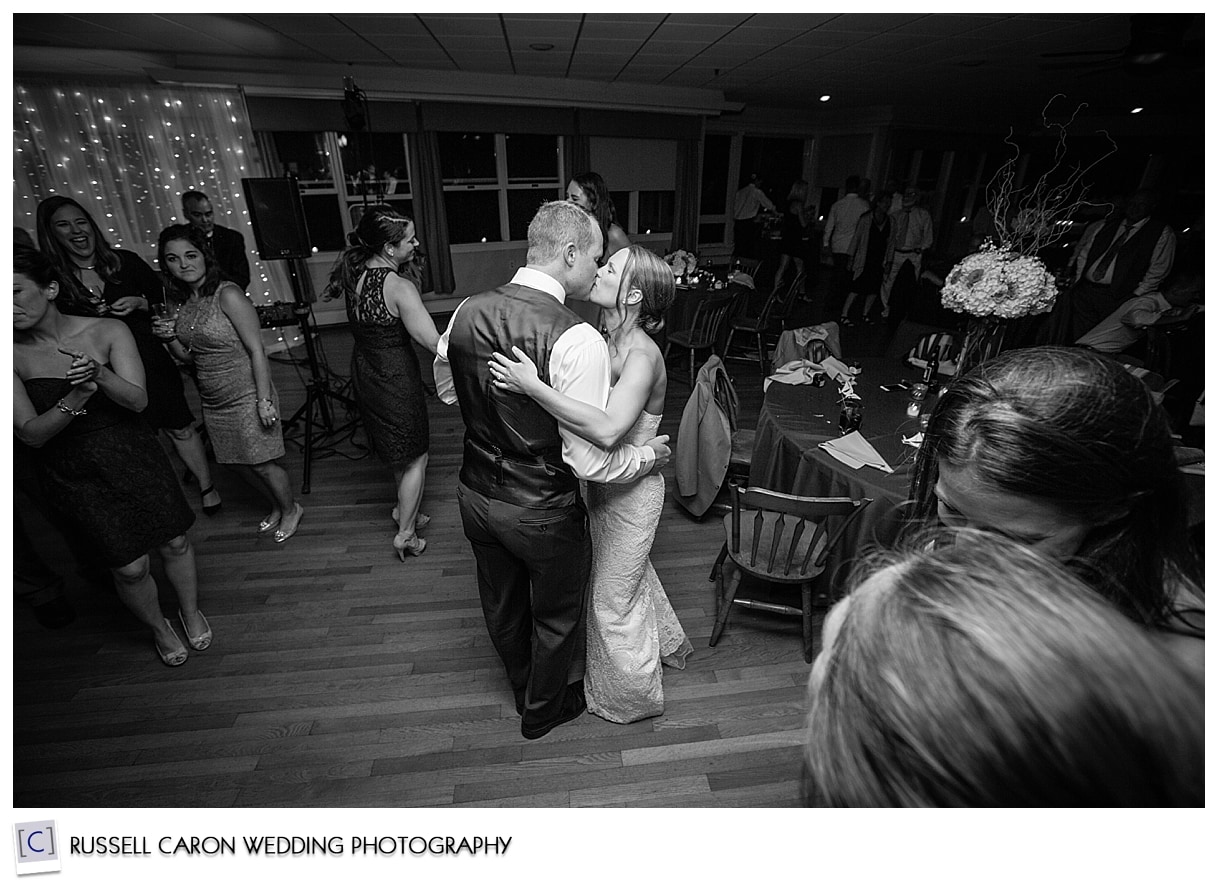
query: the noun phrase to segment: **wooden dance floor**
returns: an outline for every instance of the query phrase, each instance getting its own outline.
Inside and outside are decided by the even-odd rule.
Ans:
[[[391,548],[391,478],[377,461],[346,440],[316,459],[301,530],[282,546],[255,532],[265,506],[234,474],[216,469],[225,507],[212,519],[200,515],[191,532],[200,567],[200,604],[216,634],[212,647],[173,670],[158,661],[150,636],[108,590],[88,587],[76,576],[64,543],[56,534],[36,540],[66,575],[77,621],[57,632],[40,628],[27,607],[16,605],[14,634],[14,806],[795,806],[807,666],[801,657],[799,620],[736,609],[718,647],[707,647],[714,614],[713,585],[706,579],[723,537],[718,518],[696,522],[668,498],[653,552],[654,565],[695,648],[685,671],[664,670],[664,716],[622,726],[587,715],[535,742],[522,739],[510,688],[486,633],[476,590],[473,559],[462,532],[454,492],[463,429],[458,411],[430,398],[431,458],[423,510],[432,516],[426,553],[401,564]],[[272,369],[287,415],[304,400],[302,374],[279,354]],[[734,363],[744,426],[755,420],[761,392],[756,366]],[[674,362],[663,431],[675,434],[689,392]],[[344,328],[321,334],[330,365],[343,377],[349,373],[350,343]],[[289,444],[288,467],[297,489],[302,479],[302,452]],[[177,602],[162,581],[162,606],[173,620]],[[188,497],[199,512],[197,487],[187,486]]]

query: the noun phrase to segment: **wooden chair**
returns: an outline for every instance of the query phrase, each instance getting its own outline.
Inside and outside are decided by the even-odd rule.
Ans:
[[[725,317],[736,301],[736,296],[730,291],[726,291],[721,295],[708,297],[697,305],[689,329],[675,331],[668,336],[663,356],[667,360],[671,347],[674,345],[689,350],[689,381],[691,389],[695,381],[695,356],[698,351],[708,349],[712,350],[717,346],[718,332]]]
[[[731,490],[732,510],[724,519],[726,539],[710,575],[716,584],[717,614],[709,645],[715,646],[722,635],[733,604],[780,614],[801,617],[803,629],[803,649],[805,661],[810,663],[814,655],[814,636],[812,624],[813,583],[823,573],[829,555],[847,528],[872,500],[866,499],[799,497],[759,488],[741,488],[733,484]],[[799,587],[801,595],[800,607],[735,597],[744,573],[763,581]],[[832,534],[828,533],[829,521],[841,518]],[[725,562],[729,556],[733,565],[725,577]],[[756,511],[752,518],[742,516],[742,509]]]
[[[797,273],[790,283],[770,293],[757,316],[740,316],[732,321],[724,349],[725,353],[730,352],[734,334],[738,331],[751,335],[755,338],[757,350],[757,358],[763,377],[769,374],[769,361],[766,350],[765,339],[766,335],[783,329],[787,317],[796,300],[797,293],[803,287],[805,273]],[[744,360],[753,360],[750,356],[738,356]]]

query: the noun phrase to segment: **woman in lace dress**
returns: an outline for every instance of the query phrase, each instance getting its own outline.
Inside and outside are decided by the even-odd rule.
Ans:
[[[428,463],[429,423],[420,370],[412,339],[435,355],[439,334],[415,284],[397,272],[415,253],[418,246],[414,221],[392,209],[378,206],[365,211],[345,250],[330,273],[330,290],[333,296],[345,295],[349,325],[354,337],[352,376],[356,397],[369,442],[380,459],[393,471],[397,502],[391,514],[398,530],[392,545],[401,560],[423,553],[427,541],[416,534],[431,518],[419,512]]]
[[[587,484],[587,497],[593,549],[590,608],[588,616],[585,691],[590,712],[622,724],[663,713],[662,662],[681,669],[692,648],[648,558],[664,503],[664,479],[654,472],[631,484]],[[589,300],[602,308],[612,363],[613,385],[606,411],[569,399],[539,380],[536,367],[520,349],[513,347],[516,362],[497,352],[490,370],[499,388],[528,394],[569,430],[607,449],[623,441],[637,445],[655,436],[661,420],[667,378],[661,351],[647,334],[658,329],[675,293],[671,268],[644,247],[634,246],[615,252],[599,272]]]
[[[174,320],[156,323],[154,333],[166,342],[175,358],[194,364],[205,422],[218,462],[229,465],[271,502],[271,512],[258,524],[258,534],[274,531],[274,541],[282,543],[295,534],[304,513],[303,506],[295,501],[289,477],[281,461],[285,453],[276,392],[271,379],[257,314],[244,292],[234,283],[221,280],[219,267],[203,233],[190,225],[173,225],[162,231],[158,243],[158,261],[174,294],[184,300]]]

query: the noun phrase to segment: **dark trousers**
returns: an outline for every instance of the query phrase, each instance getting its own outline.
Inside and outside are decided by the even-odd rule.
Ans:
[[[582,499],[569,506],[551,509],[526,508],[484,496],[459,482],[457,492],[464,530],[476,560],[479,592],[489,635],[504,664],[522,715],[522,728],[537,729],[561,717],[570,684],[582,677],[585,643],[585,614],[591,563],[591,547],[587,515]]]
[[[62,600],[64,596],[64,580],[62,576],[50,568],[37,550],[29,535],[20,509],[14,507],[13,516],[14,595],[32,606],[39,606],[55,600]]]
[[[834,309],[839,308],[844,302],[850,290],[851,278],[851,255],[846,253],[832,252],[833,266],[831,281],[832,302],[828,305]]]
[[[1095,284],[1085,279],[1081,279],[1070,292],[1070,321],[1068,338],[1066,342],[1071,343],[1091,330],[1114,311],[1123,301],[1115,292],[1111,286]]]

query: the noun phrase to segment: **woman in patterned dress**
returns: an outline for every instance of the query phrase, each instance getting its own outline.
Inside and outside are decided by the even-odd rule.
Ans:
[[[171,290],[183,301],[175,320],[156,323],[154,330],[179,360],[194,364],[204,417],[218,462],[235,467],[246,480],[269,499],[272,511],[259,523],[258,533],[274,532],[275,542],[284,542],[296,532],[304,510],[295,500],[288,475],[281,461],[285,451],[279,417],[277,394],[272,383],[257,314],[243,291],[234,283],[221,280],[219,268],[203,234],[190,225],[173,225],[162,231],[158,243],[158,260]]]

